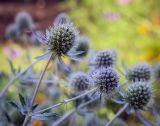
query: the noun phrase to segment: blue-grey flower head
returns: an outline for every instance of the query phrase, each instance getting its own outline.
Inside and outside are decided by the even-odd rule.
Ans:
[[[32,27],[33,29],[33,22],[32,18],[30,14],[26,12],[20,12],[16,15],[15,22],[17,25],[20,32],[24,32],[26,30],[31,30]]]
[[[57,26],[61,24],[66,24],[70,22],[69,16],[65,13],[60,13],[55,19],[53,23],[54,26]]]
[[[6,29],[5,33],[5,37],[8,39],[17,40],[19,37],[19,31],[17,25],[18,24],[10,24]]]
[[[137,64],[131,68],[127,71],[126,76],[129,81],[134,81],[132,82],[139,81],[149,81],[151,78],[151,69],[150,65],[149,65],[146,63],[139,63],[141,64]]]
[[[77,31],[73,26],[72,24],[61,24],[63,25],[59,25],[54,27],[50,27],[49,30],[46,31],[46,43],[47,45],[49,50],[54,52],[58,55],[60,56],[67,55],[67,54],[74,46],[76,41]]]
[[[82,51],[82,53],[76,56],[80,57],[83,57],[87,55],[89,51],[89,47],[90,49],[89,44],[89,38],[83,35],[79,36],[78,36],[77,40],[77,44],[75,48],[76,51]]]
[[[91,86],[91,82],[89,77],[86,73],[80,72],[76,72],[78,73],[73,73],[75,74],[71,75],[69,83],[74,92],[79,93],[77,92],[82,92],[90,88]]]
[[[144,81],[142,82],[135,82],[129,85],[129,87],[127,87],[126,92],[126,96],[125,98],[128,103],[129,103],[130,107],[134,109],[135,110],[140,110],[146,107],[149,102],[151,101],[152,93],[151,89],[150,84],[147,83],[149,82],[144,82]]]
[[[95,68],[99,68],[103,67],[107,68],[110,67],[114,67],[116,63],[117,59],[117,54],[115,50],[111,49],[109,50],[98,51],[93,58],[93,60],[91,60],[91,66],[93,66]]]
[[[157,63],[153,68],[154,73],[154,77],[156,80],[160,80],[160,63]]]
[[[94,79],[94,83],[96,87],[97,86],[101,94],[102,93],[109,95],[113,94],[113,92],[115,92],[118,87],[119,80],[119,76],[118,76],[116,71],[112,68],[100,68],[102,69],[98,69],[98,71],[95,75],[95,77],[93,74],[92,78]]]

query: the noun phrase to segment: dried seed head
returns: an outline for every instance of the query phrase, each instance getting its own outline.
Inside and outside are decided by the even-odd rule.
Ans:
[[[136,110],[138,110],[142,109],[150,102],[151,98],[151,93],[152,95],[150,85],[146,82],[135,82],[131,84],[130,84],[128,88],[126,90],[126,98],[125,98],[127,102],[128,102],[130,106]]]
[[[100,68],[102,69],[98,69],[98,71],[95,75],[95,76],[93,75],[94,80],[94,84],[97,86],[98,86],[100,92],[103,93],[108,94],[106,95],[111,95],[115,90],[118,86],[119,80],[119,78],[116,71],[114,69],[110,68]]]
[[[87,55],[89,50],[89,39],[85,36],[79,36],[77,40],[77,46],[75,48],[76,51],[80,51],[84,52],[76,56],[79,57],[83,57]]]
[[[87,74],[80,72],[76,72],[78,73],[73,74],[70,79],[70,86],[72,87],[74,92],[78,93],[86,90],[90,88],[91,84],[91,83],[90,79]]]
[[[109,50],[105,50],[97,52],[95,56],[91,62],[91,65],[95,68],[105,67],[106,68],[110,67],[114,67],[116,63],[117,59],[117,54],[115,50],[111,49]]]
[[[149,81],[151,77],[151,67],[146,63],[140,63],[142,64],[138,64],[134,66],[130,69],[128,70],[126,76],[129,81],[134,81],[132,82],[139,81]]]
[[[20,32],[24,32],[26,30],[30,30],[33,26],[33,22],[32,18],[30,14],[26,12],[20,12],[16,15],[15,22],[17,25]]]
[[[61,24],[63,25],[54,26],[56,27],[51,27],[46,33],[46,40],[48,47],[48,49],[57,53],[57,55],[62,56],[62,55],[66,55],[71,49],[74,45],[76,40],[77,32],[75,28],[70,24]]]

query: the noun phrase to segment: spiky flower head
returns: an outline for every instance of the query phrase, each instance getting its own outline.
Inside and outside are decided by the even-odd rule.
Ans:
[[[110,67],[114,67],[116,63],[117,59],[117,54],[115,50],[111,49],[107,50],[98,51],[93,58],[93,60],[91,60],[91,66],[93,66],[95,68],[99,68],[103,67],[107,68]]]
[[[72,88],[74,92],[79,93],[77,92],[82,92],[90,88],[91,84],[91,82],[89,77],[86,73],[80,72],[76,72],[78,73],[74,73],[72,76],[71,74],[70,81],[69,83]]]
[[[90,47],[89,46],[89,41],[88,37],[87,37],[83,35],[82,35],[80,36],[79,36],[77,40],[77,44],[75,48],[76,51],[81,51],[84,53],[79,54],[78,57],[82,57],[86,56],[88,52]]]
[[[126,96],[125,98],[128,103],[129,103],[130,107],[134,109],[135,110],[140,110],[146,107],[149,102],[150,102],[152,93],[151,90],[150,84],[147,83],[149,82],[135,82],[131,84],[130,84],[128,88],[127,86],[126,92]]]
[[[160,63],[157,63],[154,67],[153,66],[154,76],[156,80],[160,80]]]
[[[139,81],[149,81],[151,77],[151,69],[150,65],[149,65],[146,63],[139,63],[141,64],[137,64],[131,68],[127,71],[126,76],[129,81],[134,81],[132,82]]]
[[[19,33],[18,28],[16,24],[10,24],[6,29],[5,33],[5,37],[8,39],[17,40],[19,36]]]
[[[30,14],[26,12],[20,12],[16,15],[15,22],[17,25],[20,32],[24,32],[26,30],[31,30],[31,29],[33,26],[33,22],[32,18]]]
[[[70,22],[70,20],[67,14],[65,13],[60,13],[55,19],[53,23],[55,27],[56,26],[60,24],[65,24]]]
[[[55,27],[51,27],[48,31],[47,29],[46,36],[46,42],[48,46],[48,49],[52,51],[56,52],[57,55],[66,55],[71,49],[74,45],[76,40],[77,31],[76,30],[73,26],[74,25],[68,24],[61,24],[63,25],[59,25]]]
[[[97,86],[101,94],[102,93],[109,95],[112,95],[115,91],[118,86],[119,80],[119,78],[116,71],[112,68],[100,68],[102,69],[98,69],[98,71],[95,75],[94,77],[93,75],[94,81],[95,86]]]

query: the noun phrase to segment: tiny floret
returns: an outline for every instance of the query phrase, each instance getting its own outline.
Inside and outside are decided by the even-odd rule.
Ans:
[[[129,104],[134,110],[140,110],[147,106],[148,102],[149,103],[151,99],[151,93],[152,95],[150,85],[146,82],[135,82],[131,84],[130,84],[128,88],[126,90],[126,100]]]

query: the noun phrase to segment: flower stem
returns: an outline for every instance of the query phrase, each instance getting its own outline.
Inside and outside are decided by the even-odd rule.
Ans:
[[[121,115],[119,114],[121,114],[125,111],[129,104],[128,103],[124,105],[123,108],[120,109],[116,114],[105,126],[110,126],[117,117]]]
[[[19,73],[9,81],[1,91],[0,94],[0,100],[2,98],[7,91],[10,86],[20,77],[21,77],[22,73],[23,74],[28,70],[35,64],[40,60],[37,60],[35,61],[29,65],[26,69]]]
[[[53,123],[52,126],[57,126],[61,124],[63,122],[73,114],[75,113],[77,109],[80,109],[84,107],[98,99],[100,97],[96,97],[96,98],[88,101],[82,104],[76,109],[71,110],[65,114],[58,120]]]
[[[54,105],[42,110],[38,111],[32,114],[34,115],[35,114],[44,112],[59,106],[64,104],[75,100],[87,95],[88,94],[93,92],[98,89],[96,88],[94,88],[78,96],[74,97],[70,99],[64,100],[63,101],[59,103]]]
[[[34,91],[34,93],[32,97],[31,103],[31,107],[32,106],[35,100],[37,94],[42,80],[46,71],[51,59],[53,55],[53,53],[52,53],[49,58],[45,66],[45,67],[42,72],[40,76],[40,78],[38,82]]]
[[[46,71],[50,61],[53,55],[53,53],[52,53],[49,58],[45,66],[45,67],[42,72],[40,76],[40,78],[38,82],[34,91],[34,93],[32,97],[30,105],[32,106],[33,105],[37,94],[42,80]],[[29,120],[30,120],[30,116],[31,115],[27,114],[24,121],[22,126],[26,126]]]

